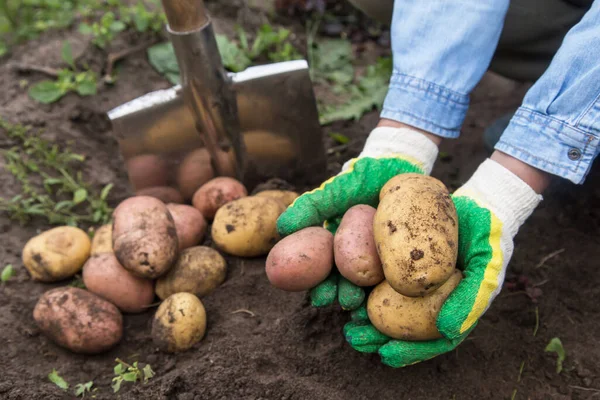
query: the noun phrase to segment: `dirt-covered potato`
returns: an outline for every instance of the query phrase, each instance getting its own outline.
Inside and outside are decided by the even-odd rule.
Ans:
[[[202,213],[205,218],[209,220],[213,219],[218,209],[224,205],[234,200],[247,196],[247,191],[243,184],[235,179],[228,177],[218,177],[209,181],[197,190],[193,197],[192,204]]]
[[[212,239],[219,249],[229,254],[244,257],[253,257],[267,254],[280,238],[276,226],[277,219],[285,209],[282,203],[276,200],[265,197],[244,197],[227,204],[219,209],[216,214],[212,226]]]
[[[91,255],[94,255],[104,253],[108,253],[112,252],[112,225],[110,224],[103,225],[95,231],[91,244]]]
[[[178,253],[178,238],[174,221],[165,204],[159,200],[152,197],[142,196],[127,198],[116,208],[113,214],[113,250],[120,264],[135,275],[141,277],[151,279],[157,278],[167,272],[176,261]]]
[[[377,253],[373,232],[373,221],[376,209],[367,205],[357,205],[349,209],[344,215],[334,237],[334,251],[335,263],[341,275],[358,286],[373,286],[381,282],[384,278],[381,262]]]
[[[159,156],[152,154],[145,154],[132,157],[126,161],[126,167],[129,179],[135,191],[137,191],[145,188],[159,186],[167,186],[168,173],[167,162]]]
[[[194,246],[201,242],[206,232],[207,227],[207,223],[200,211],[191,206],[171,203],[172,204],[167,204],[167,208],[171,214],[175,223],[179,244],[179,249],[182,250],[186,248]]]
[[[293,292],[308,290],[327,278],[333,266],[333,235],[327,230],[321,227],[309,227],[287,236],[277,243],[269,253],[266,262],[266,274],[271,284],[280,289]]]
[[[109,301],[117,306],[121,311],[129,313],[136,313],[144,311],[152,302],[154,298],[154,286],[153,281],[135,276],[122,267],[112,252],[110,253],[103,253],[90,257],[84,266],[82,274],[84,284],[89,291]]]
[[[136,192],[136,196],[146,196],[153,197],[160,200],[164,203],[173,203],[180,204],[184,202],[182,195],[178,190],[172,187],[166,186],[157,186],[153,187],[150,187],[139,190]]]
[[[267,197],[276,199],[280,201],[287,207],[300,195],[297,192],[285,190],[266,190],[258,193],[254,196],[263,197]]]
[[[206,314],[205,309],[201,301],[193,294],[183,292],[174,294],[167,298],[159,307],[156,313],[153,321],[151,334],[154,342],[161,350],[168,352],[174,352],[185,351],[201,340],[205,334],[206,326]]]
[[[64,226],[51,229],[40,234],[30,239],[26,244],[22,252],[22,257],[24,265],[31,275],[34,280],[46,282],[52,282],[61,280],[72,276],[79,272],[90,255],[91,247],[91,242],[87,233],[77,227]]]
[[[396,291],[407,296],[422,296],[441,286],[452,274],[456,265],[458,242],[458,219],[452,199],[443,184],[434,178],[418,174],[403,174],[394,178],[395,184],[388,188],[377,209],[374,220],[374,236],[386,280]]]
[[[225,259],[215,250],[209,247],[201,246],[191,247],[182,251],[174,267],[165,275],[156,281],[156,293],[161,299],[165,299],[175,293],[182,292],[192,293],[201,298],[209,294],[221,284],[226,279],[227,265]]]
[[[45,292],[40,298],[33,311],[33,316],[39,329],[48,337],[57,344],[77,353],[95,354],[108,350],[120,341],[123,331],[122,316],[115,305],[85,290],[73,287],[61,287]]]
[[[191,200],[194,194],[200,187],[213,178],[215,174],[211,162],[211,158],[210,154],[206,148],[201,148],[193,151],[186,155],[179,165],[176,178],[178,187],[183,196],[187,200]]]
[[[395,339],[414,341],[424,341],[436,339],[442,337],[436,326],[436,320],[442,306],[446,299],[459,283],[462,278],[462,273],[456,268],[450,278],[436,290],[422,297],[409,297],[396,292],[386,280],[376,286],[369,296],[367,303],[367,310],[370,321],[379,331]]]

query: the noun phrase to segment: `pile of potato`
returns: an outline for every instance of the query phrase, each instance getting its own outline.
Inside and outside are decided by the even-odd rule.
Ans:
[[[200,245],[212,219],[212,239],[218,249],[236,256],[263,256],[279,241],[275,222],[283,210],[299,195],[286,191],[267,191],[249,197],[243,184],[230,177],[217,177],[205,183],[192,196],[194,206],[164,202],[153,196],[135,196],[122,201],[114,211],[112,225],[105,225],[96,230],[92,241],[82,229],[65,226],[52,229],[30,239],[23,249],[23,262],[33,279],[45,282],[59,281],[73,276],[81,271],[86,290],[68,286],[49,290],[42,295],[34,309],[34,318],[41,331],[57,344],[79,353],[97,353],[107,350],[119,342],[123,334],[123,313],[140,313],[153,306],[156,296],[162,301],[155,314],[152,326],[152,340],[163,351],[174,352],[186,350],[202,339],[206,329],[206,311],[200,299],[214,291],[227,277],[227,263],[216,249]]]
[[[272,249],[267,258],[266,268],[267,276],[273,285],[286,291],[301,291],[309,289],[321,282],[328,276],[335,263],[341,275],[356,285],[370,289],[367,305],[368,316],[374,326],[383,333],[395,339],[418,341],[430,340],[441,337],[436,325],[436,319],[442,304],[462,279],[462,273],[455,268],[458,250],[458,218],[447,188],[438,179],[418,174],[403,174],[390,179],[380,192],[380,202],[377,209],[366,205],[358,205],[351,208],[344,214],[335,236],[324,228],[312,227],[301,230],[283,239]]]

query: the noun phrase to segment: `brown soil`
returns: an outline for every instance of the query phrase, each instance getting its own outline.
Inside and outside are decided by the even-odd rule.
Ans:
[[[146,385],[125,383],[118,396],[125,399],[374,399],[509,399],[516,389],[516,399],[587,399],[600,394],[600,348],[596,335],[600,329],[600,208],[600,172],[595,169],[584,187],[558,181],[518,236],[506,287],[467,341],[455,351],[408,368],[392,369],[380,364],[378,356],[357,353],[345,343],[341,331],[349,316],[335,307],[318,310],[310,307],[304,293],[286,293],[269,286],[264,271],[264,259],[229,259],[228,281],[204,300],[208,316],[208,329],[205,339],[189,351],[175,355],[159,353],[149,337],[153,309],[140,315],[125,315],[125,339],[110,352],[97,356],[76,355],[60,348],[41,335],[32,318],[32,310],[41,293],[57,286],[32,282],[20,262],[21,249],[28,238],[49,226],[39,223],[23,227],[2,216],[0,220],[1,265],[12,263],[18,270],[18,276],[0,289],[0,399],[49,399],[70,398],[45,378],[54,367],[72,384],[93,380],[98,387],[97,398],[114,398],[110,387],[115,357],[151,364],[157,375]],[[85,45],[75,32],[60,32],[24,44],[0,65],[0,114],[10,120],[44,128],[47,136],[63,143],[73,139],[77,151],[90,157],[85,173],[96,184],[116,183],[111,199],[113,206],[131,193],[105,114],[108,109],[152,90],[170,86],[148,64],[143,53],[128,58],[120,65],[118,82],[90,99],[69,95],[54,105],[40,105],[31,100],[19,83],[23,78],[33,82],[43,78],[40,74],[18,74],[7,65],[14,60],[55,66],[62,39]],[[443,150],[448,154],[433,173],[453,189],[465,181],[486,156],[481,142],[482,129],[496,117],[516,106],[526,88],[488,76],[476,91],[461,141],[445,143]],[[340,147],[326,139],[329,150],[329,173],[337,173],[343,161],[357,154],[378,117],[374,111],[356,123],[337,123],[326,130],[343,133],[352,139],[348,146]],[[219,30],[228,32],[236,21],[252,28],[266,19],[262,12],[239,6],[240,2],[210,3]],[[562,374],[555,374],[555,356],[543,352],[551,337],[560,337],[568,354]],[[19,188],[5,171],[0,176],[2,197],[13,195]],[[84,58],[91,66],[100,70],[105,56],[96,50],[87,50]],[[563,248],[562,252],[535,268],[545,256]],[[135,37],[122,42],[123,47],[143,41]],[[537,308],[540,326],[534,337]],[[301,33],[304,29],[294,22],[293,29]]]

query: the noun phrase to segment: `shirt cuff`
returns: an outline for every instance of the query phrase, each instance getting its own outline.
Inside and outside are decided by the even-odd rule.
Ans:
[[[455,138],[459,136],[461,127],[468,109],[469,101],[469,96],[418,78],[394,72],[391,78],[388,92],[385,99],[381,117],[404,123],[427,131],[445,138]]]
[[[521,106],[517,111],[495,147],[496,149],[514,157],[536,168],[569,180],[577,184],[583,183],[598,152],[599,137],[551,117]]]

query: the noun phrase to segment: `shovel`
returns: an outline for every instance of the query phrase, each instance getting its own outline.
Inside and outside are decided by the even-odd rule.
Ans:
[[[323,179],[326,168],[325,154],[318,114],[307,62],[298,60],[251,67],[239,73],[227,73],[223,66],[212,26],[202,0],[162,0],[168,22],[167,29],[174,48],[180,70],[181,84],[165,90],[154,91],[117,107],[108,113],[126,166],[129,179],[135,190],[175,189],[189,202],[196,189],[213,176],[233,176],[241,180],[250,188],[269,178],[277,177],[299,184],[313,184]]]

